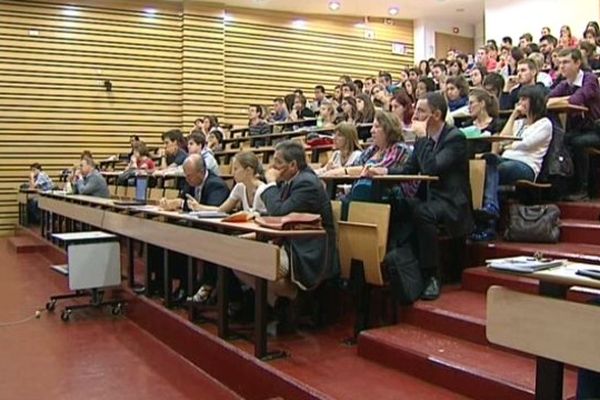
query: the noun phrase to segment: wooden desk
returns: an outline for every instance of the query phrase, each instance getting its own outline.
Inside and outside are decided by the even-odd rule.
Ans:
[[[62,223],[55,224],[57,217],[69,220],[75,220],[91,225],[127,238],[130,256],[128,275],[130,286],[133,282],[133,262],[132,239],[168,250],[185,254],[193,258],[205,260],[219,265],[218,298],[218,335],[223,338],[229,337],[228,311],[228,296],[226,290],[226,276],[222,268],[227,268],[250,274],[256,278],[254,343],[256,357],[263,358],[269,356],[267,346],[266,321],[267,299],[267,282],[278,279],[280,247],[272,244],[244,239],[238,237],[197,228],[196,226],[212,227],[221,232],[238,232],[242,231],[255,232],[259,238],[290,237],[325,235],[325,230],[303,231],[279,231],[261,227],[252,222],[240,224],[234,223],[224,223],[218,220],[196,218],[187,214],[161,211],[154,208],[116,206],[112,200],[80,195],[70,196],[53,193],[46,193],[40,197],[40,207],[44,213],[50,215],[50,225],[53,232],[62,228]],[[168,263],[164,263],[165,294],[170,293],[170,276]],[[149,216],[165,216],[165,222],[149,218]],[[184,225],[171,221],[184,221],[190,224]],[[146,274],[146,284],[150,277]]]
[[[583,114],[590,110],[586,107],[568,104],[565,105],[551,105],[547,107],[547,111],[557,113],[559,117],[562,127],[566,129],[566,125],[567,119],[568,114],[578,113]]]
[[[485,136],[473,137],[467,138],[468,142],[487,142],[491,143],[507,141],[520,141],[523,139],[522,138],[514,136],[498,135],[488,135],[490,136]]]
[[[269,123],[268,126],[270,126],[272,130],[277,127],[281,127],[285,128],[285,127],[297,125],[297,126],[314,125],[316,124],[316,118],[309,118],[296,121],[289,121],[277,122]],[[242,133],[244,136],[247,131],[249,131],[249,127],[240,127],[229,130],[231,134]]]
[[[326,189],[330,198],[331,199],[335,199],[335,190],[337,185],[342,184],[351,184],[360,179],[372,179],[376,184],[373,188],[375,194],[380,193],[382,185],[395,185],[406,182],[419,181],[425,182],[428,184],[439,180],[438,176],[418,175],[392,175],[378,176],[371,178],[366,178],[358,176],[345,175],[341,176],[326,176],[320,177],[326,184]]]
[[[600,289],[600,280],[593,279],[577,275],[576,272],[579,269],[597,269],[597,266],[586,264],[569,262],[564,266],[528,274],[509,273],[512,274],[522,276],[539,280],[539,294],[543,296],[564,300],[570,287],[576,286]],[[564,369],[563,362],[557,361],[539,356],[536,356],[536,400],[555,400],[562,399],[563,391]],[[593,310],[593,315],[598,316],[600,312],[600,308]],[[600,369],[599,363],[596,357],[596,370]],[[568,325],[567,330],[572,329]],[[516,346],[521,346],[517,342]],[[589,351],[593,351],[590,347]]]

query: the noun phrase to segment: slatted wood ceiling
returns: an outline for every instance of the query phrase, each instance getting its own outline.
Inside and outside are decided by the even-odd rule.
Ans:
[[[225,10],[221,7],[193,1],[175,2],[151,2],[160,11],[151,18],[142,11],[149,3],[142,1],[44,0],[36,1],[0,0],[0,176],[0,234],[11,234],[16,220],[16,187],[27,179],[29,164],[39,160],[53,178],[57,178],[59,171],[77,162],[82,150],[89,149],[99,159],[127,150],[129,134],[137,134],[152,145],[159,145],[161,133],[172,128],[189,129],[194,119],[204,115],[216,115],[227,122],[244,123],[247,105],[251,103],[270,104],[271,100],[298,87],[310,94],[315,84],[322,83],[331,91],[341,73],[363,78],[383,68],[396,74],[401,67],[412,63],[412,22],[396,21],[394,26],[375,26],[376,40],[364,41],[361,30],[352,27],[358,21],[348,18],[302,17],[309,22],[305,30],[294,29],[290,23],[297,15],[239,9]],[[392,41],[405,42],[408,52],[406,56],[391,55]],[[113,83],[113,92],[105,92],[103,84],[106,78]],[[66,5],[77,15],[66,15]],[[29,30],[37,30],[38,36],[29,36]],[[225,11],[232,18],[222,19]]]

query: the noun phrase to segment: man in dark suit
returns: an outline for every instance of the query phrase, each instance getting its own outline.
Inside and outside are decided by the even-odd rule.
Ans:
[[[283,278],[269,286],[270,297],[279,296],[291,298],[295,297],[296,287],[306,290],[314,289],[324,280],[335,276],[339,271],[335,261],[336,242],[331,204],[322,184],[312,169],[307,166],[304,149],[302,144],[289,140],[278,144],[274,156],[273,168],[269,169],[266,174],[267,181],[278,183],[263,192],[261,197],[267,209],[267,214],[273,216],[282,216],[294,212],[320,214],[322,221],[322,225],[326,232],[326,238],[320,237],[286,240],[283,244],[288,261],[282,263],[281,275]]]
[[[396,175],[404,174],[411,175],[420,174],[436,176],[440,179],[430,184],[426,201],[415,200],[410,206],[419,248],[419,262],[426,284],[426,288],[421,297],[424,301],[439,298],[440,286],[437,276],[439,270],[440,260],[438,238],[438,225],[441,224],[452,237],[461,237],[471,232],[473,226],[467,145],[466,138],[457,128],[446,125],[447,103],[441,93],[431,92],[418,100],[413,119],[415,125],[424,125],[425,136],[416,141],[412,155],[404,166],[399,168],[374,168],[364,171],[367,176],[391,174]]]
[[[191,211],[197,209],[200,204],[214,206],[219,206],[226,201],[229,195],[229,189],[223,179],[208,170],[201,155],[197,154],[189,155],[183,164],[183,170],[186,181],[178,199],[161,199],[159,204],[162,209],[170,211],[180,210]],[[175,303],[181,302],[186,299],[187,277],[187,270],[182,266],[186,265],[185,256],[177,253],[171,253],[170,260],[177,267],[173,269],[173,277],[179,280],[180,284],[179,289],[174,292],[173,299]],[[216,285],[216,270],[212,264],[204,263],[204,279],[201,291],[202,296],[196,297],[200,301],[206,301]]]

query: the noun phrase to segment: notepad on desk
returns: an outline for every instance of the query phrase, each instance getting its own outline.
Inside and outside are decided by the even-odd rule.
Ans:
[[[551,268],[556,268],[564,265],[567,260],[561,259],[555,259],[539,258],[527,256],[519,256],[515,257],[486,260],[486,263],[489,268],[512,272],[531,273]]]

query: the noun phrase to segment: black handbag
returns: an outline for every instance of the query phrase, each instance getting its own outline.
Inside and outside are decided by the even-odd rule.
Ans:
[[[410,245],[406,243],[403,245],[395,248],[389,251],[384,258],[383,264],[387,273],[390,284],[390,289],[397,304],[402,305],[411,305],[419,298],[424,289],[424,283],[418,261],[415,256]]]
[[[510,206],[509,215],[509,222],[504,236],[507,241],[543,243],[558,243],[560,236],[560,209],[555,204],[527,206],[514,204]]]

